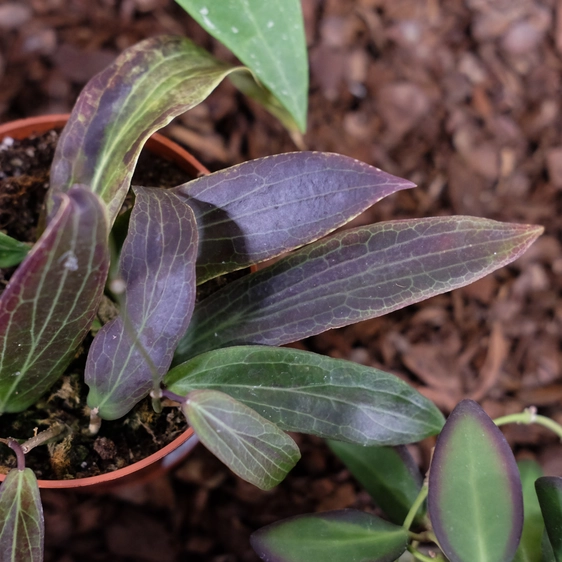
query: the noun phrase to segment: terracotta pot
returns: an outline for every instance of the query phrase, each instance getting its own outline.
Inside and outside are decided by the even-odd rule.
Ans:
[[[132,465],[112,472],[97,476],[73,480],[39,480],[39,488],[64,489],[72,489],[96,493],[104,492],[114,488],[140,484],[172,468],[184,459],[199,441],[192,430],[188,428],[184,433],[159,451]],[[209,173],[207,169],[195,158],[180,146],[159,134],[155,134],[146,142],[146,148],[151,152],[173,163],[194,177]],[[62,129],[68,120],[69,115],[50,115],[19,120],[0,125],[0,142],[6,137],[11,137],[18,140],[28,137],[33,134],[41,134],[53,129]],[[0,475],[0,482],[4,479],[4,475]]]

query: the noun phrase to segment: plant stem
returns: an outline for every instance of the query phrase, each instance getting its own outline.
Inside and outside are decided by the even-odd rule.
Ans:
[[[528,425],[535,423],[543,426],[553,431],[562,441],[562,426],[553,420],[545,416],[537,415],[537,411],[535,407],[529,407],[520,413],[508,415],[498,418],[493,422],[498,426],[499,426],[509,423],[516,423]]]
[[[61,423],[56,423],[47,429],[39,433],[22,444],[21,448],[25,454],[35,447],[43,444],[49,440],[60,435],[65,429],[65,425]]]
[[[427,484],[424,484],[421,489],[417,497],[409,511],[403,524],[403,528],[407,531],[409,530],[418,511],[427,496],[428,492],[428,488]]]
[[[432,556],[427,556],[418,551],[417,549],[412,546],[408,546],[408,550],[414,557],[414,558],[423,562],[445,562],[445,559],[439,554]]]

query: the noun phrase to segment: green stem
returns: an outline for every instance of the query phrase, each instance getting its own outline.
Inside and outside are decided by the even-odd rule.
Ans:
[[[545,416],[537,415],[535,407],[530,407],[520,413],[508,415],[498,418],[493,422],[498,426],[499,426],[509,423],[516,423],[528,425],[535,423],[543,426],[553,431],[562,441],[562,426],[553,420]]]
[[[427,556],[418,551],[412,546],[408,546],[408,551],[413,555],[415,559],[424,562],[445,562],[445,559],[441,555]]]
[[[428,492],[428,488],[427,484],[424,484],[421,489],[417,497],[409,511],[403,524],[403,528],[407,531],[409,530],[418,511],[427,496]]]

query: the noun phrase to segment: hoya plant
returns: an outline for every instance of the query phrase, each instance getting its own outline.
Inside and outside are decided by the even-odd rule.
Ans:
[[[562,555],[562,477],[543,477],[541,468],[535,461],[525,460],[517,462],[498,426],[508,423],[539,424],[550,428],[562,439],[562,427],[553,420],[537,414],[536,409],[491,420],[478,404],[464,399],[453,411],[439,434],[428,473],[425,479],[405,446],[378,446],[364,447],[348,442],[330,441],[329,445],[369,493],[386,518],[352,509],[297,516],[274,523],[255,532],[251,538],[252,545],[263,560],[281,562],[304,562],[327,559],[333,562],[377,562],[408,561],[495,562],[528,561],[561,562]]]
[[[382,198],[414,185],[373,167],[341,155],[299,151],[250,161],[171,188],[135,186],[129,194],[132,174],[141,148],[151,134],[205,98],[225,76],[248,72],[222,64],[184,38],[166,36],[149,39],[127,50],[85,87],[59,140],[52,165],[44,231],[11,278],[0,298],[0,413],[18,413],[35,405],[62,375],[91,330],[105,291],[119,312],[100,328],[88,349],[84,372],[90,418],[83,427],[94,433],[102,423],[116,423],[142,400],[150,400],[158,412],[163,398],[175,400],[202,443],[241,477],[265,490],[279,483],[299,459],[298,447],[286,431],[299,431],[363,446],[403,445],[440,432],[445,419],[432,403],[399,378],[376,369],[280,346],[334,328],[371,318],[467,284],[516,259],[541,234],[542,228],[464,216],[398,220],[333,232]],[[0,490],[0,553],[7,560],[41,560],[43,530],[37,483],[23,455],[40,440],[3,435],[1,440],[17,454],[17,467],[8,474]],[[238,279],[197,302],[198,289],[214,279],[274,258],[278,260]],[[124,243],[119,245],[111,227],[124,219],[123,204],[127,196],[135,198]],[[22,248],[12,240],[15,256]]]

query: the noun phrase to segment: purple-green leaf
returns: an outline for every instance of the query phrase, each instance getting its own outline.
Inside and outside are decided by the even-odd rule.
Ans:
[[[433,529],[442,550],[451,562],[511,562],[518,547],[523,525],[523,500],[519,472],[512,452],[501,432],[476,402],[464,399],[452,412],[438,438],[430,468],[429,481],[428,510]]]
[[[126,195],[135,165],[142,147],[151,134],[168,124],[172,119],[203,101],[225,76],[238,69],[219,61],[184,37],[160,36],[147,39],[124,51],[110,66],[90,80],[80,95],[59,141],[51,171],[51,194],[67,190],[75,183],[88,184],[107,204],[110,223],[114,220]]]
[[[312,152],[296,152],[263,158],[244,163],[189,182],[174,189],[194,210],[199,225],[200,243],[197,270],[199,283],[211,278],[276,256],[318,239],[346,223],[373,204],[396,191],[413,187],[411,182],[396,177],[351,158],[335,154]]]
[[[197,230],[194,215],[190,208],[169,191],[155,188],[135,188],[137,198],[131,216],[128,235],[122,249],[120,261],[120,274],[127,287],[121,314],[98,332],[91,346],[86,366],[85,379],[90,389],[87,402],[91,408],[96,408],[103,419],[115,419],[124,415],[156,386],[169,368],[177,342],[187,328],[195,302],[195,264],[197,248]]]
[[[56,207],[42,236],[14,274],[0,299],[0,412],[18,412],[33,404],[60,376],[71,360],[78,345],[86,335],[95,316],[105,283],[109,260],[107,248],[107,223],[103,205],[96,195],[80,185],[57,197]]]
[[[44,527],[43,513],[37,481],[35,475],[28,467],[22,470],[16,469],[11,470],[0,487],[0,561],[5,562],[43,562]]]
[[[408,534],[403,528],[383,520],[371,514],[351,509],[315,514],[306,514],[279,521],[260,529],[251,536],[251,545],[263,561],[270,562],[314,562],[323,560],[331,562],[392,562],[399,558],[406,549],[408,541]]]
[[[196,389],[212,389],[223,392],[244,403],[284,430],[295,431],[363,444],[400,444],[414,442],[439,432],[444,422],[443,416],[431,402],[397,377],[376,369],[308,352],[293,349],[257,346],[243,346],[216,350],[196,357],[172,369],[165,378],[164,382],[172,392],[184,396]]]
[[[419,468],[405,446],[390,447],[386,446],[377,446],[363,447],[359,445],[330,440],[328,444],[332,451],[339,457],[362,486],[370,495],[376,504],[388,517],[394,523],[402,525],[421,489],[423,481]],[[418,511],[418,522],[423,515],[422,511]]]
[[[556,562],[562,562],[562,478],[558,477],[540,477],[535,484],[536,490],[545,525],[548,536]]]
[[[472,282],[517,258],[542,232],[542,227],[504,223],[471,217],[437,217],[387,222],[338,233],[308,246],[280,260],[273,265],[230,284],[197,305],[188,331],[179,344],[175,359],[177,363],[209,350],[232,345],[248,344],[281,345],[336,328],[381,315]]]
[[[25,257],[30,250],[30,246],[24,243],[14,239],[0,231],[0,268],[4,268],[11,267],[20,263]]]
[[[245,480],[264,490],[270,489],[282,481],[300,458],[300,452],[295,442],[274,424],[257,414],[254,410],[223,393],[213,390],[193,390],[188,396],[182,408],[190,424],[202,443],[236,474]]]

